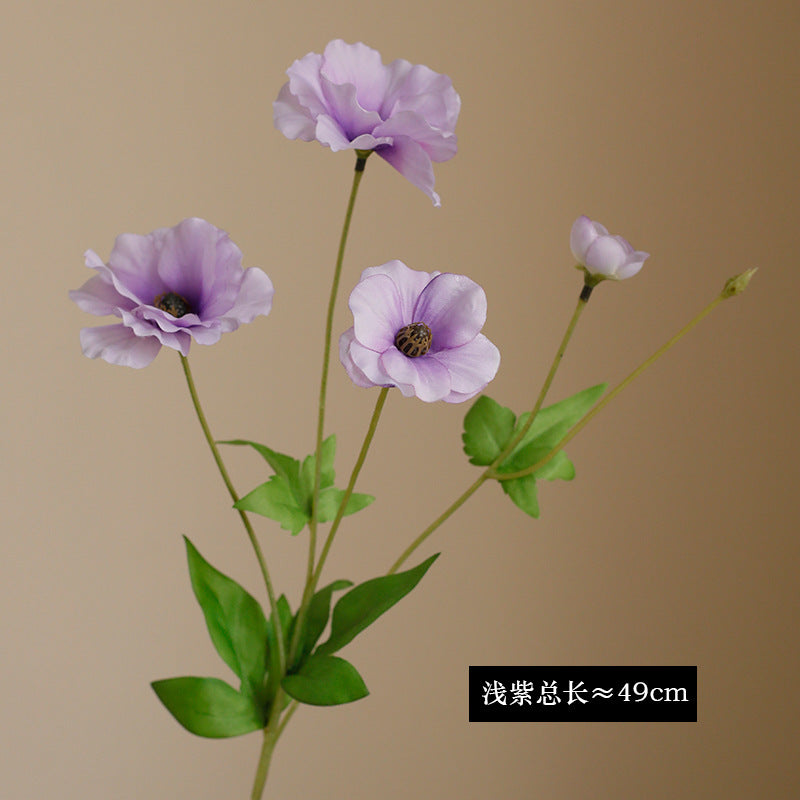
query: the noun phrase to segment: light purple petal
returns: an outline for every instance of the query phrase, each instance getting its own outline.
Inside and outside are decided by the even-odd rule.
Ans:
[[[424,356],[417,358],[408,358],[395,348],[384,352],[380,358],[380,362],[387,375],[398,385],[404,395],[409,396],[403,390],[403,386],[411,386],[415,395],[420,399],[426,402],[434,402],[442,399],[450,393],[451,388],[450,373],[444,365],[433,359]]]
[[[351,140],[347,136],[338,122],[332,117],[328,115],[321,115],[317,118],[316,129],[316,138],[322,144],[331,148],[333,152],[350,149],[372,150],[381,145],[391,144],[394,140],[390,137],[377,138],[370,133],[361,135]]]
[[[570,245],[573,255],[580,264],[585,264],[584,260],[589,246],[601,235],[607,235],[608,231],[599,223],[593,221],[584,214],[575,220],[572,227],[570,237]]]
[[[419,296],[432,279],[442,273],[435,271],[431,273],[411,269],[400,260],[392,260],[381,265],[365,269],[362,273],[361,280],[371,276],[380,274],[388,276],[394,283],[400,299],[401,314],[402,322],[400,327],[418,321],[412,318]]]
[[[432,200],[435,207],[441,207],[440,197],[434,190],[435,181],[431,158],[419,144],[407,137],[395,137],[393,146],[382,146],[375,151],[415,186],[423,190]]]
[[[233,306],[221,319],[223,333],[235,330],[241,324],[251,323],[258,315],[268,315],[271,310],[274,293],[273,285],[269,277],[260,269],[256,267],[251,267],[244,271],[238,295]]]
[[[451,133],[445,133],[432,127],[421,114],[415,111],[404,111],[395,113],[389,120],[376,126],[373,133],[377,136],[388,137],[396,137],[405,136],[413,140],[422,147],[431,160],[439,162],[452,158],[457,153],[457,137]]]
[[[288,81],[280,91],[277,99],[273,104],[273,120],[275,127],[289,139],[300,139],[304,141],[312,141],[315,137],[316,124],[314,116],[299,101],[291,92]]]
[[[460,97],[455,91],[448,76],[437,73],[423,65],[413,65],[401,58],[388,65],[389,81],[380,114],[386,120],[397,111],[426,109],[425,117],[434,126],[442,130],[452,132],[456,123],[460,109]],[[441,102],[434,107],[431,103],[431,97],[441,97]]]
[[[364,110],[377,111],[380,107],[386,91],[389,77],[387,69],[383,64],[379,52],[360,42],[350,45],[339,39],[330,42],[325,48],[321,70],[322,76],[336,84],[350,84],[357,90],[357,102]]]
[[[590,245],[585,254],[584,264],[591,273],[611,277],[615,276],[617,269],[626,263],[628,251],[623,243],[611,236],[600,236]]]
[[[154,321],[144,318],[144,308],[139,308],[132,312],[122,311],[122,318],[124,325],[130,328],[136,336],[147,338],[156,338],[161,344],[181,352],[184,356],[188,356],[191,340],[191,336],[184,328],[173,332],[164,330]]]
[[[628,254],[628,260],[623,266],[618,269],[616,277],[621,280],[631,277],[638,273],[641,269],[645,261],[650,255],[642,251],[635,251]]]
[[[302,58],[295,61],[287,71],[289,78],[289,85],[291,93],[296,97],[300,105],[308,109],[313,116],[320,114],[329,113],[324,101],[320,80],[320,70],[323,58],[321,54],[309,53]]]
[[[484,291],[478,284],[465,276],[445,273],[433,279],[422,292],[413,313],[414,321],[424,321],[430,328],[433,335],[432,349],[436,352],[442,349],[459,347],[474,339],[485,323],[487,311],[487,303]]]
[[[82,310],[100,316],[113,315],[120,316],[118,309],[121,307],[129,310],[135,306],[135,302],[122,295],[115,289],[110,274],[101,274],[92,277],[77,290],[70,291],[69,296]]]
[[[159,229],[146,236],[131,234],[122,234],[117,237],[108,262],[108,267],[112,272],[117,290],[139,303],[152,303],[153,298],[166,290],[157,268],[157,255],[168,229]]]
[[[451,388],[453,392],[464,394],[466,399],[482,390],[495,376],[499,367],[500,355],[498,348],[483,334],[478,334],[474,339],[463,346],[430,354],[430,357],[441,363],[448,369],[451,379]]]
[[[379,354],[360,346],[355,340],[354,328],[351,327],[341,335],[339,343],[339,352],[340,360],[352,382],[356,385],[363,388],[370,388],[379,385],[386,385],[388,381],[387,377],[383,374],[378,365]],[[377,383],[369,378],[356,363],[351,352],[351,346],[355,346],[357,351],[361,350],[361,360],[371,365],[370,373],[380,377],[382,383]]]
[[[388,275],[376,274],[359,281],[350,296],[349,305],[354,317],[355,334],[357,341],[366,347],[379,353],[393,346],[396,332],[409,322],[404,321],[401,297],[394,282]]]
[[[381,354],[367,348],[354,339],[350,344],[349,349],[349,355],[355,365],[372,384],[376,386],[397,385],[395,381],[386,373],[380,362]],[[404,388],[400,386],[401,390]]]
[[[364,110],[359,104],[356,98],[356,87],[351,84],[343,84],[339,85],[331,82],[323,76],[320,80],[330,114],[338,123],[348,140],[352,140],[361,135],[371,133],[382,120],[377,112]]]
[[[122,323],[112,325],[81,329],[80,338],[83,354],[90,358],[101,358],[109,363],[136,368],[142,368],[150,364],[161,348],[160,342],[154,337],[139,337]]]

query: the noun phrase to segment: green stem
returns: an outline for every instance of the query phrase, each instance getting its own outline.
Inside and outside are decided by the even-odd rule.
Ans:
[[[207,420],[201,406],[193,378],[188,359],[179,353],[190,394],[198,419],[222,478],[234,503],[238,502],[239,497],[233,485],[210,430]],[[274,624],[281,667],[283,670],[285,663],[285,655],[279,614],[277,612],[277,605],[266,561],[259,543],[248,517],[244,511],[238,510],[241,519],[253,548],[261,570],[268,596]]]
[[[714,310],[725,298],[721,294],[710,303],[663,345],[641,364],[603,398],[572,427],[547,455],[537,463],[525,469],[510,473],[501,473],[491,476],[499,480],[508,480],[522,477],[537,471],[547,464],[570,441],[609,403],[646,369],[682,338],[704,318]]]
[[[527,433],[542,405],[554,378],[581,314],[587,303],[593,287],[585,285],[582,290],[577,304],[541,389],[526,423],[510,441],[504,449],[467,490],[461,495],[409,545],[392,566],[387,574],[394,574],[417,548],[443,523],[474,494],[487,479],[496,477],[494,470],[514,449]]]
[[[390,387],[384,387],[380,391],[361,450],[352,471],[348,484],[327,538],[323,547],[314,575],[312,594],[318,582],[326,559],[350,498],[363,465],[377,427]]]
[[[535,418],[542,406],[562,359],[583,310],[587,304],[593,288],[590,284],[585,284],[579,297],[577,304],[543,385],[532,410],[525,424],[510,441],[494,461],[487,469],[488,477],[495,477],[494,472],[495,468],[504,461],[524,437],[534,422]]]
[[[357,150],[353,180],[340,239],[328,306],[319,399],[317,431],[315,453],[316,455],[311,519],[309,523],[310,535],[306,580],[306,590],[312,581],[315,561],[318,507],[321,477],[321,454],[324,430],[327,383],[330,359],[333,320],[345,249],[357,192],[365,168],[366,160],[372,151]],[[307,603],[306,591],[303,596],[303,606]]]
[[[261,800],[266,782],[272,755],[281,729],[269,724],[264,730],[262,747],[252,790],[251,795],[251,800]]]

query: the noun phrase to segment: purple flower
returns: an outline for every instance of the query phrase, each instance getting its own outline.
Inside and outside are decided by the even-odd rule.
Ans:
[[[635,251],[626,239],[617,235],[609,235],[607,229],[599,223],[591,220],[585,216],[580,216],[573,224],[570,237],[570,246],[573,254],[587,275],[595,284],[605,279],[622,280],[633,276],[639,271],[649,254],[642,251]]]
[[[429,273],[412,270],[400,261],[395,260],[365,270],[350,297],[349,305],[354,317],[354,326],[340,336],[340,358],[351,380],[360,387],[397,386],[404,396],[416,396],[426,402],[441,400],[454,403],[468,400],[483,389],[495,376],[500,362],[499,350],[480,332],[486,318],[487,303],[484,290],[467,276],[437,272]]]
[[[427,67],[399,59],[385,66],[378,52],[361,43],[350,45],[339,39],[327,44],[324,54],[310,53],[293,63],[287,71],[289,80],[282,88],[274,105],[274,125],[289,139],[316,140],[335,151],[347,149],[375,151],[410,181],[431,197],[436,207],[441,204],[434,189],[433,161],[446,161],[456,154],[457,142],[454,130],[460,108],[460,99],[449,77],[434,72]]]
[[[223,333],[236,330],[240,324],[251,322],[257,315],[267,315],[271,310],[273,287],[269,277],[259,268],[241,269],[242,253],[226,233],[202,219],[185,219],[174,227],[158,229],[147,235],[123,234],[117,237],[107,265],[90,249],[85,254],[87,266],[98,271],[80,289],[70,292],[70,298],[85,311],[99,316],[114,315],[122,319],[122,323],[82,329],[80,337],[84,355],[135,368],[145,367],[153,360],[163,344],[188,356],[191,339],[206,345],[217,343]]]

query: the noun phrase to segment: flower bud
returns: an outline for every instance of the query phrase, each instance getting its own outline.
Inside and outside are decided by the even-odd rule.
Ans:
[[[591,220],[585,216],[581,216],[573,224],[570,237],[570,245],[572,252],[578,263],[577,267],[585,271],[587,284],[593,286],[605,279],[622,280],[631,277],[639,271],[650,254],[640,251],[636,251],[623,237],[609,234],[607,229],[599,223]]]
[[[752,268],[727,280],[721,294],[722,299],[726,299],[742,293],[747,287],[751,278],[758,268]]]

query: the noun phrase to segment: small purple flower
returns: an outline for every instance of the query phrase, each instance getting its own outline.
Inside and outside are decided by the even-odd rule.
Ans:
[[[583,268],[589,279],[596,283],[606,279],[621,280],[634,276],[642,267],[649,254],[642,251],[635,251],[626,239],[617,235],[609,235],[607,229],[599,223],[591,220],[585,216],[580,216],[571,227],[570,244],[573,255],[577,259],[579,268]]]
[[[125,234],[118,236],[107,265],[91,249],[85,253],[86,265],[99,272],[79,289],[70,292],[70,298],[83,310],[99,316],[114,315],[122,319],[122,323],[82,329],[80,335],[84,355],[140,369],[151,363],[163,344],[188,356],[191,339],[204,346],[216,343],[223,334],[270,312],[274,289],[269,277],[259,268],[241,269],[242,253],[225,232],[201,219],[189,218],[172,228],[159,229],[147,235]]]
[[[274,125],[289,139],[316,140],[335,151],[347,149],[375,151],[410,181],[431,197],[436,207],[441,204],[435,189],[432,162],[446,161],[456,154],[457,142],[454,130],[460,108],[460,99],[449,77],[437,73],[422,65],[414,65],[400,58],[385,66],[378,52],[361,43],[351,45],[335,39],[327,45],[323,54],[311,53],[294,62],[287,72],[289,80],[282,88],[274,105]]]
[[[454,403],[470,399],[484,388],[494,377],[499,367],[500,355],[498,349],[480,332],[486,319],[487,304],[484,289],[466,276],[447,273],[414,271],[398,260],[364,270],[350,297],[349,305],[354,317],[354,326],[340,336],[340,358],[351,380],[360,387],[397,386],[404,396],[416,396],[426,402],[441,400]]]

